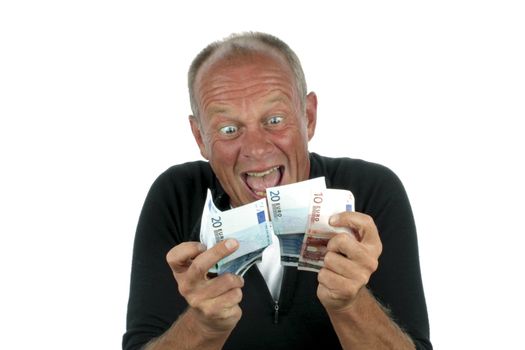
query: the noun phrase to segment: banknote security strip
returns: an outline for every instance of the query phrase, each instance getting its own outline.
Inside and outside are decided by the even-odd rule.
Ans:
[[[221,211],[214,205],[210,189],[208,191],[201,221],[200,240],[209,249],[219,242],[229,238],[235,238],[240,244],[237,251],[217,263],[209,272],[220,274],[228,272],[242,275],[255,263],[261,260],[264,249],[271,244],[273,231],[280,242],[281,265],[286,266],[295,266],[300,270],[317,272],[322,268],[328,240],[337,233],[351,233],[348,228],[336,228],[328,224],[329,216],[345,211],[354,211],[355,201],[353,194],[349,190],[327,189],[324,176],[296,183],[266,189],[267,198],[225,211]]]

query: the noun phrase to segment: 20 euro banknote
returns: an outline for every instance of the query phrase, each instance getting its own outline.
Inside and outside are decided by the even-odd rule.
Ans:
[[[207,197],[202,215],[200,233],[200,241],[209,249],[219,242],[229,238],[235,238],[239,243],[239,248],[232,254],[219,261],[209,272],[213,273],[222,274],[228,272],[242,275],[247,269],[257,261],[261,259],[263,250],[271,244],[272,228],[269,218],[265,199],[261,199],[243,206],[224,211],[220,211],[213,202],[211,191],[208,190]]]

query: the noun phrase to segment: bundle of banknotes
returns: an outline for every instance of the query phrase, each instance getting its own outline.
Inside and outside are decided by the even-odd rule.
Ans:
[[[224,240],[230,238],[236,239],[239,243],[239,248],[232,254],[219,261],[209,272],[220,274],[228,272],[236,274],[243,275],[253,264],[261,259],[264,249],[271,244],[272,238],[272,226],[269,220],[268,211],[265,199],[261,199],[243,206],[224,211],[220,211],[214,204],[210,190],[208,190],[205,204],[201,220],[200,235],[200,242],[206,245],[207,249]]]
[[[349,190],[327,189],[324,176],[292,184],[269,188],[266,191],[267,198],[258,200],[249,204],[222,212],[215,207],[209,190],[203,213],[200,234],[200,241],[209,248],[226,238],[235,238],[241,244],[236,252],[220,261],[209,271],[220,274],[229,272],[241,275],[256,262],[261,260],[264,249],[271,244],[273,233],[279,239],[281,259],[281,264],[285,266],[296,266],[299,270],[318,271],[323,267],[327,244],[330,238],[337,233],[351,233],[349,229],[329,225],[329,218],[334,214],[346,211],[354,211],[355,202],[353,194]]]

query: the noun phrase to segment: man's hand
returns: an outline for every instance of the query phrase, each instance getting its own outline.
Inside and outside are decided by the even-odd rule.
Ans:
[[[237,241],[230,239],[222,242],[207,250],[202,244],[195,242],[184,242],[171,249],[167,255],[167,260],[177,281],[180,294],[185,298],[189,305],[188,313],[192,313],[199,326],[199,332],[212,334],[229,333],[241,318],[242,311],[238,305],[242,298],[242,288],[244,284],[243,278],[232,274],[224,274],[211,279],[207,277],[208,270],[220,260],[234,252],[239,246]]]
[[[324,266],[318,274],[319,285],[317,291],[317,295],[327,312],[334,312],[345,311],[353,304],[362,288],[366,286],[372,273],[377,269],[379,256],[382,250],[382,246],[376,226],[372,218],[365,214],[353,212],[345,212],[330,217],[330,225],[337,227],[349,227],[354,234],[338,234],[331,238],[327,246],[327,251],[324,261]]]

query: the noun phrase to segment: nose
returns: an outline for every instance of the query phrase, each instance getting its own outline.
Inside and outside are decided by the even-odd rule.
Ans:
[[[272,153],[275,147],[271,140],[270,136],[266,130],[262,127],[252,127],[247,129],[243,136],[242,155],[247,158],[260,159]]]

